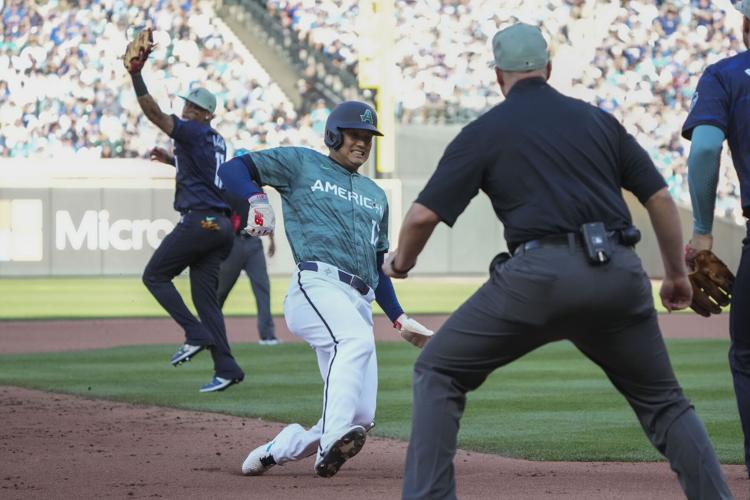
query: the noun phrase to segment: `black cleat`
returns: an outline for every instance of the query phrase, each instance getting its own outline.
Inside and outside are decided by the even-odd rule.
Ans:
[[[317,475],[328,478],[334,476],[345,462],[356,455],[364,446],[366,439],[366,431],[364,427],[357,425],[350,429],[330,446],[326,452],[319,452],[315,466],[315,471]]]

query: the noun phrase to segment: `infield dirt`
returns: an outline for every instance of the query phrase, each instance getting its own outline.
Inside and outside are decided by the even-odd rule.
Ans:
[[[0,418],[4,424],[0,433],[0,498],[17,499],[66,498],[295,499],[399,499],[406,443],[399,441],[370,436],[363,451],[330,480],[314,475],[312,459],[277,467],[260,477],[243,477],[239,468],[248,452],[280,431],[284,424],[231,416],[124,404],[10,387],[0,387]],[[675,499],[684,498],[675,477],[666,463],[631,463],[533,462],[470,452],[460,451],[455,459],[459,498],[466,499]],[[3,322],[0,335],[0,353],[13,353],[91,349],[134,344],[179,342],[182,334],[170,319],[110,320]],[[727,315],[705,320],[689,313],[660,317],[665,337],[722,338],[727,332]],[[226,322],[232,343],[258,341],[254,318],[231,318]],[[750,498],[749,481],[745,478],[743,465],[723,466],[736,499]],[[381,316],[375,321],[379,339],[401,340]],[[295,341],[279,318],[276,330],[284,341]],[[435,316],[417,318],[434,329],[446,318]]]

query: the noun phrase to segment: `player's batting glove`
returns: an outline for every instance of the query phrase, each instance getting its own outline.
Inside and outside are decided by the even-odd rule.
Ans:
[[[394,323],[394,327],[399,330],[400,333],[403,338],[412,344],[421,349],[427,342],[430,339],[434,332],[430,330],[414,319],[409,317],[405,314],[401,314]]]
[[[252,196],[248,199],[250,205],[247,224],[245,231],[252,236],[264,236],[269,234],[274,231],[275,223],[275,214],[269,202],[267,195],[263,193],[259,193]]]
[[[135,35],[137,36],[128,43],[123,59],[123,63],[126,70],[131,74],[135,74],[140,72],[149,56],[156,46],[153,42],[153,34],[151,28],[146,28]]]
[[[699,314],[706,317],[721,312],[721,307],[728,305],[731,299],[731,295],[735,277],[725,264],[710,250],[702,250],[695,252],[686,252],[686,262],[691,272],[688,276],[693,289],[693,297],[690,307]]]

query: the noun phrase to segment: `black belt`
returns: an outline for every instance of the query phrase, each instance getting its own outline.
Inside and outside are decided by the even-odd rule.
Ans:
[[[201,214],[205,213],[210,214],[215,214],[227,217],[231,216],[231,210],[227,208],[227,209],[216,208],[212,208],[202,209],[188,209],[182,212],[182,216],[188,213],[196,213]]]
[[[566,245],[571,247],[582,246],[584,244],[580,233],[563,233],[543,237],[543,238],[532,240],[519,244],[510,252],[515,256],[520,254],[520,253],[544,247]],[[607,233],[609,238],[613,243],[620,244],[620,235],[619,231],[611,231]]]
[[[338,279],[342,282],[352,287],[362,295],[367,295],[371,288],[360,278],[358,276],[347,273],[341,270],[338,270]],[[317,272],[319,270],[317,262],[301,261],[297,266],[299,270],[313,271]]]
[[[243,229],[237,233],[237,236],[241,237],[242,239],[246,239],[253,238],[253,236],[248,233]]]

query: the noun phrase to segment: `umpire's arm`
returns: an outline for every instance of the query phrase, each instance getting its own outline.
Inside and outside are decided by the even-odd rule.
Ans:
[[[431,235],[435,227],[441,220],[437,213],[416,201],[407,213],[400,231],[397,249],[393,252],[383,265],[383,270],[386,275],[396,278],[404,278],[410,269],[414,267],[417,259]]]
[[[665,274],[660,293],[663,305],[670,311],[684,309],[690,305],[692,297],[692,288],[687,276],[687,271],[684,260],[681,226],[677,206],[669,193],[668,188],[664,187],[648,198],[644,205],[649,215],[661,253]]]
[[[140,72],[131,75],[135,91],[139,105],[148,119],[161,130],[171,137],[172,132],[175,124],[172,115],[166,114],[159,108],[153,97],[149,94]]]

